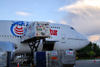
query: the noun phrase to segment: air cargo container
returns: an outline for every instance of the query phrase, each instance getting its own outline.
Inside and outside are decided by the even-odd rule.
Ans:
[[[34,52],[34,63],[36,67],[72,67],[76,64],[76,60],[75,56],[76,58],[76,54],[74,50],[60,50],[58,51],[46,51],[38,52]]]
[[[49,22],[42,22],[38,21],[40,22],[34,21],[36,22],[33,22],[29,25],[25,27],[21,38],[21,42],[26,42],[32,39],[37,38],[37,39],[40,38],[45,38],[50,36],[50,27]]]

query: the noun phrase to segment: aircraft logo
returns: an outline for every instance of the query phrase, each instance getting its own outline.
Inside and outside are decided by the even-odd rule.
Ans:
[[[24,21],[16,21],[18,22],[11,21],[14,23],[12,24],[10,29],[12,34],[17,37],[22,35],[23,33],[23,28],[24,26],[28,26],[29,25],[28,21],[25,25]]]
[[[23,33],[23,27],[20,27],[20,29],[17,25],[14,29],[14,32],[19,35],[22,35]]]
[[[57,36],[57,30],[51,30],[50,28],[50,34],[53,35]]]
[[[14,23],[12,24],[10,29],[12,34],[17,37],[21,36],[23,33],[23,28],[24,26],[28,26],[29,24],[29,23],[28,21],[25,25],[24,21],[16,21],[18,22],[11,21]],[[50,28],[50,34],[56,36],[57,36],[57,32],[59,31],[55,30],[51,30]]]

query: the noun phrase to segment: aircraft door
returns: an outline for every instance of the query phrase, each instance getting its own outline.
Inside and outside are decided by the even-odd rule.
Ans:
[[[62,34],[61,37],[61,41],[62,43],[66,43],[66,38],[65,34]]]

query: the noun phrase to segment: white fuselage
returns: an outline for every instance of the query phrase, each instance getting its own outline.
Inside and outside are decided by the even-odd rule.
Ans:
[[[77,50],[82,48],[89,44],[89,43],[88,39],[81,34],[79,33],[73,28],[67,25],[57,24],[50,23],[51,30],[50,28],[51,37],[50,38],[46,38],[46,41],[57,41],[59,42],[55,42],[55,44],[53,50],[65,50],[72,49]],[[15,50],[16,55],[17,54],[30,53],[31,51],[29,46],[28,43],[21,43],[20,41],[20,37],[23,32],[22,30],[17,31],[17,34],[15,30],[16,27],[19,28],[23,27],[29,24],[31,22],[23,21],[15,21],[1,20],[0,23],[0,41],[11,42],[16,44],[18,48]],[[43,46],[40,42],[38,49],[38,51],[42,51]],[[16,24],[13,26],[11,25]],[[23,25],[20,25],[21,24]]]

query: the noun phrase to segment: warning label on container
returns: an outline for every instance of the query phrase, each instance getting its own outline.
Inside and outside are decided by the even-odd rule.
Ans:
[[[57,55],[57,51],[52,51],[52,55]]]
[[[51,57],[52,60],[57,60],[57,57]]]
[[[66,55],[73,55],[73,51],[66,51]]]

